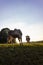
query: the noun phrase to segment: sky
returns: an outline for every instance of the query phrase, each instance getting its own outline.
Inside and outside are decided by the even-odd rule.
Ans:
[[[22,36],[22,40],[23,42],[26,41],[26,35],[29,35],[30,37],[30,41],[36,41],[43,40],[43,0],[0,0],[0,31],[2,28],[6,28],[6,27],[13,30],[16,28],[21,30],[23,35]]]

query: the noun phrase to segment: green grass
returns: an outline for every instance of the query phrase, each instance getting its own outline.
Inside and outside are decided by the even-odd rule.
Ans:
[[[0,65],[43,65],[43,43],[26,43],[22,45],[18,44],[0,44]]]

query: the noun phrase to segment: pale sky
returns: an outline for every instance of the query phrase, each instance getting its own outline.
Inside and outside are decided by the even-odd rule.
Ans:
[[[15,29],[16,28],[21,30],[23,34],[22,37],[23,41],[26,41],[25,36],[28,35],[30,36],[31,40],[32,41],[36,41],[43,40],[43,0],[0,0],[0,30],[3,28],[8,27],[6,28]]]

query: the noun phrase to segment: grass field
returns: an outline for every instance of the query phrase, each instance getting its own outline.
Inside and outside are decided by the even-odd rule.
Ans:
[[[26,43],[22,45],[18,44],[0,44],[0,65],[43,65],[43,43]]]

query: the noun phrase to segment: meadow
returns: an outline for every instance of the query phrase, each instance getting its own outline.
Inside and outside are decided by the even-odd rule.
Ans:
[[[0,65],[43,65],[43,42],[38,43],[34,42],[35,43],[31,42],[33,43],[24,43],[20,45],[21,44],[0,44]]]

